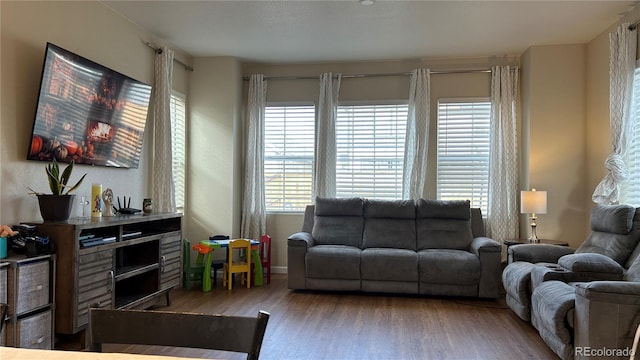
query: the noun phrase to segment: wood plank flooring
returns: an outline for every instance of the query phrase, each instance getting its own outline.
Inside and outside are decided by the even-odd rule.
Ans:
[[[521,320],[510,311],[503,300],[492,301],[462,298],[445,298],[353,293],[302,292],[287,290],[286,275],[274,274],[271,284],[249,289],[239,287],[229,291],[219,286],[206,294],[197,290],[176,289],[171,293],[172,303],[170,307],[158,308],[168,310],[255,316],[260,309],[271,313],[260,356],[261,360],[286,359],[516,359],[557,359],[530,324]],[[202,358],[245,359],[243,354],[192,349],[139,346],[106,345],[104,351],[148,353]]]

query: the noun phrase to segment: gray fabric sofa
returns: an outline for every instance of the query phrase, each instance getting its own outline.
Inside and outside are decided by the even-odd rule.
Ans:
[[[509,263],[505,268],[502,275],[507,304],[523,320],[530,320],[548,346],[562,359],[585,358],[611,358],[615,351],[628,358],[635,332],[640,322],[640,210],[626,205],[608,206],[597,205],[591,212],[591,233],[582,245],[575,250],[569,248],[539,244],[516,245],[509,248]],[[608,356],[594,356],[604,349],[609,349]]]
[[[417,201],[391,201],[369,200],[359,198],[339,199],[318,198],[315,205],[307,206],[302,231],[291,235],[288,239],[288,288],[293,289],[344,291],[355,291],[497,298],[501,293],[501,244],[485,236],[484,227],[479,209],[471,209],[468,201],[434,201],[421,199]]]

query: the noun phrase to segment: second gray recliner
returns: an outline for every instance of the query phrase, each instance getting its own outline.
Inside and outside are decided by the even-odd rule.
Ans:
[[[546,280],[561,280],[566,282],[602,280],[618,280],[623,276],[604,273],[596,273],[592,271],[593,266],[604,266],[604,264],[594,264],[589,271],[577,271],[570,274],[562,270],[562,266],[555,265],[563,256],[571,254],[599,254],[603,256],[589,259],[589,263],[614,261],[627,270],[631,264],[630,258],[635,259],[632,255],[640,238],[640,216],[636,216],[636,209],[627,205],[618,205],[612,206],[596,205],[591,212],[590,226],[592,231],[588,238],[575,250],[570,248],[544,244],[527,244],[511,246],[509,250],[509,263],[505,268],[502,274],[503,285],[506,293],[506,301],[510,308],[523,320],[530,321],[532,285],[532,272],[534,277],[538,274],[538,282]],[[583,257],[579,257],[581,265],[587,260]],[[574,260],[567,258],[564,263],[569,263]],[[636,252],[640,253],[640,248]]]
[[[630,206],[619,205],[615,206],[596,206],[591,213],[591,235],[574,253],[557,257],[572,250],[553,246],[527,245],[514,246],[510,251],[510,258],[518,260],[508,265],[503,272],[503,282],[506,292],[507,303],[517,315],[525,320],[530,320],[548,346],[562,359],[590,358],[590,349],[614,349],[611,351],[623,351],[631,346],[636,328],[640,322],[640,225],[640,211]],[[544,261],[535,263],[525,262],[525,258],[530,261]]]

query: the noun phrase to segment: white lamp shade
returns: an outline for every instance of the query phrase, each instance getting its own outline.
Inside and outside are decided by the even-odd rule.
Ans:
[[[530,213],[545,214],[547,211],[547,191],[539,191],[533,190],[531,191],[521,191],[521,213]]]

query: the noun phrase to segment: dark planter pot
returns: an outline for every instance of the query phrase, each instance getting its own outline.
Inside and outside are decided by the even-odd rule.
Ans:
[[[45,194],[41,195],[37,195],[39,203],[40,212],[44,221],[66,221],[70,216],[72,206],[75,195],[58,195]]]

